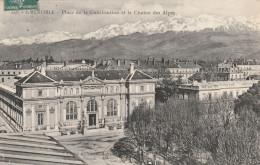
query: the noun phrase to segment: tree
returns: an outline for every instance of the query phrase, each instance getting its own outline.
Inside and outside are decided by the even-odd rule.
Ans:
[[[172,79],[171,75],[169,71],[165,69],[162,69],[160,73],[161,77],[161,81],[158,83],[160,83],[159,87],[156,88],[156,93],[155,98],[156,96],[156,101],[163,102],[167,101],[169,98],[174,96],[176,92],[175,90],[175,86],[176,84]]]
[[[245,93],[239,96],[238,99],[235,100],[235,111],[238,115],[241,111],[242,110],[247,110],[243,107],[247,107],[252,108],[252,110],[256,113],[259,118],[260,114],[260,82],[256,83],[258,84],[253,84],[253,86],[249,88],[249,90]]]
[[[251,107],[242,107],[240,112],[236,117],[234,114],[234,100],[221,98],[215,102],[204,103],[194,100],[176,100],[172,98],[163,103],[158,104],[154,110],[143,106],[137,107],[130,116],[126,124],[125,134],[137,149],[138,157],[139,162],[144,162],[146,151],[151,151],[154,155],[163,157],[164,161],[173,164],[201,164],[205,163],[210,164],[259,164],[259,153],[259,134],[260,126],[259,119]]]
[[[132,145],[136,147],[137,151],[138,159],[139,162],[144,163],[144,155],[147,149],[147,144],[149,144],[150,134],[152,126],[151,119],[153,115],[153,110],[148,107],[149,106],[143,105],[145,106],[140,106],[135,108],[132,113],[129,117],[127,122],[125,124],[125,132],[126,136],[130,139],[129,142],[131,142]]]

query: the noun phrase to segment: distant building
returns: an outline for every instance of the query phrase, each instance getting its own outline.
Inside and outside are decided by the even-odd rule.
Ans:
[[[229,63],[221,63],[217,65],[217,80],[220,81],[229,81],[244,80],[249,76],[243,72],[241,68],[237,67],[235,64]]]
[[[86,60],[82,60],[82,62],[69,62],[65,61],[61,63],[48,63],[47,67],[46,65],[46,70],[89,70],[95,67],[90,63],[88,64],[84,61]]]
[[[133,62],[136,66],[136,68],[150,75],[155,78],[162,78],[164,73],[168,73],[171,78],[175,79],[175,80],[179,78],[186,79],[193,75],[194,74],[200,71],[201,66],[196,63],[197,62],[189,61],[169,60],[167,60],[163,58],[161,60],[157,60],[154,58],[150,58],[146,59],[140,59],[134,60],[120,59],[114,60],[112,59],[96,60],[97,67],[95,68],[100,69],[108,70],[113,69],[126,69],[129,64]]]
[[[208,82],[204,81],[202,82],[198,82],[194,81],[193,83],[189,84],[182,84],[177,86],[177,91],[178,95],[176,97],[179,99],[187,99],[208,100],[214,100],[221,97],[227,97],[236,98],[240,95],[246,92],[254,83],[258,83],[258,80],[243,80],[239,81],[218,81]]]
[[[250,76],[255,75],[260,75],[260,65],[237,65],[237,67],[241,69],[243,71],[244,75]]]
[[[16,78],[20,78],[25,76],[30,73],[33,72],[38,65],[32,62],[31,63],[13,62],[6,62],[1,66],[0,67],[0,83],[11,87],[14,88],[14,82],[18,81],[17,80]]]
[[[1,114],[16,123],[16,127],[24,131],[35,131],[42,130],[53,131],[57,130],[70,132],[77,131],[82,124],[87,129],[98,128],[106,126],[113,126],[122,125],[132,111],[136,106],[146,104],[153,107],[155,102],[155,86],[156,80],[141,71],[135,69],[133,62],[129,70],[104,70],[100,71],[76,70],[46,70],[46,64],[41,65],[41,72],[35,71],[22,78],[16,82],[16,94],[6,89],[0,88],[1,95],[0,100]]]

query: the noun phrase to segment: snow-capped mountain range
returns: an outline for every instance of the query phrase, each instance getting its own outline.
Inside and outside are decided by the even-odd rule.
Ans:
[[[0,44],[5,45],[20,45],[24,44],[31,45],[29,44],[52,43],[66,40],[75,39],[80,39],[85,40],[94,39],[103,40],[111,38],[122,35],[130,35],[137,32],[146,34],[151,35],[149,34],[164,33],[169,31],[176,32],[198,32],[206,29],[210,29],[214,31],[237,32],[260,32],[260,21],[259,17],[252,17],[248,18],[244,17],[220,17],[207,15],[203,15],[195,17],[188,18],[177,15],[175,16],[163,21],[147,22],[126,23],[122,25],[115,25],[117,24],[110,25],[93,32],[83,35],[79,34],[60,31],[50,32],[32,36],[27,37],[23,37],[8,39],[0,39]]]

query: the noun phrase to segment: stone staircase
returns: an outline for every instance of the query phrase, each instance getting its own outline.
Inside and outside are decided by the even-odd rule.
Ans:
[[[86,163],[74,154],[67,149],[57,141],[51,137],[41,134],[9,134],[7,135],[0,135],[0,164],[13,165],[31,164],[44,165],[48,164],[49,165],[82,165]]]

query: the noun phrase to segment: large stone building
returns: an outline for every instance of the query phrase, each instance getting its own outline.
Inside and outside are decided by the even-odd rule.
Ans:
[[[1,84],[9,86],[13,88],[15,87],[13,83],[17,81],[16,77],[19,77],[24,76],[34,71],[35,69],[38,65],[32,62],[31,63],[13,62],[4,62],[2,66],[0,68],[0,82]]]
[[[177,97],[180,99],[194,99],[201,100],[201,101],[205,100],[209,101],[210,100],[215,100],[222,97],[226,98],[228,97],[232,98],[236,98],[240,95],[246,92],[253,84],[258,82],[258,80],[242,80],[240,81],[217,81],[205,82],[207,81],[198,82],[194,81],[193,83],[189,84],[182,84],[177,87],[177,93],[178,93]]]
[[[102,71],[76,70],[47,70],[45,65],[41,66],[41,71],[34,71],[21,79],[15,83],[17,92],[7,96],[1,96],[11,100],[18,98],[19,105],[15,103],[16,107],[10,105],[2,100],[1,113],[8,114],[10,118],[14,119],[10,114],[17,108],[22,116],[19,120],[15,119],[19,124],[23,131],[30,131],[45,130],[49,131],[58,129],[70,132],[70,130],[78,131],[79,127],[83,125],[86,128],[98,128],[106,126],[113,126],[122,125],[134,108],[139,105],[147,104],[153,108],[155,100],[155,86],[156,80],[141,71],[134,69],[134,64],[131,64],[130,71],[126,70],[119,70],[115,71],[111,70]]]
[[[230,63],[222,63],[218,64],[218,65],[216,69],[217,69],[217,77],[218,81],[230,81],[245,80],[248,76],[249,75],[244,72],[243,71],[240,67],[237,67],[237,65]]]

